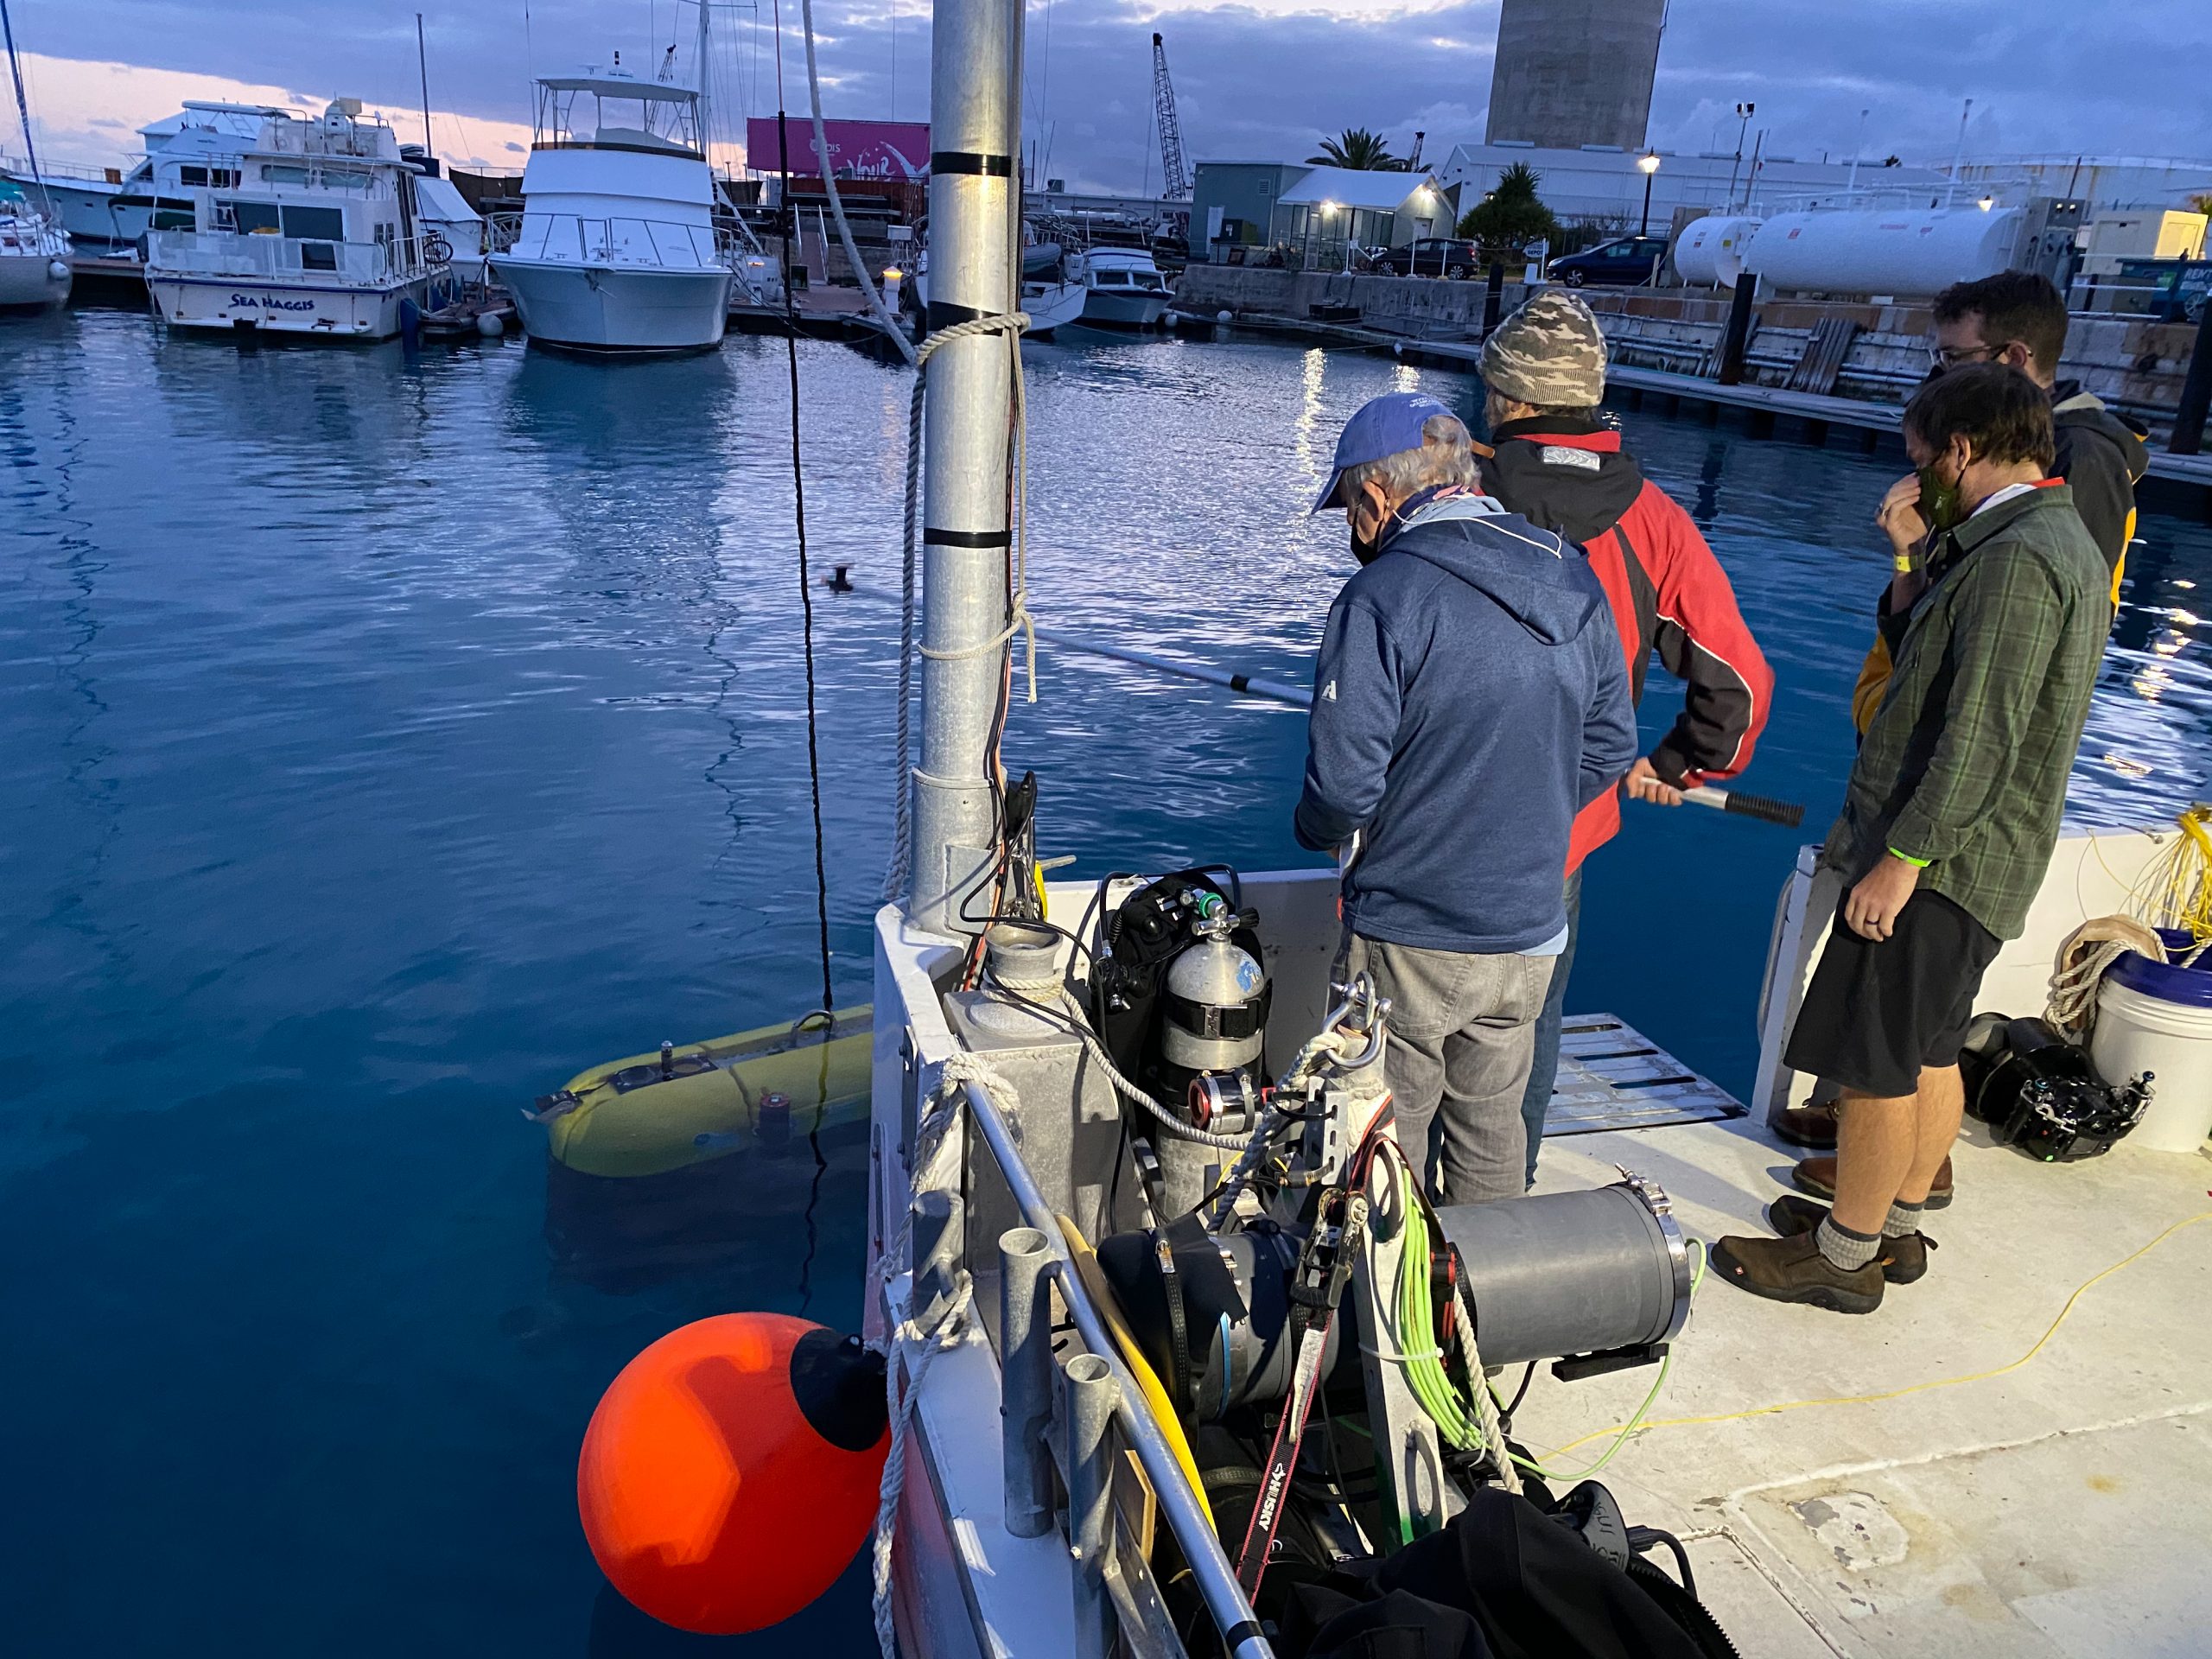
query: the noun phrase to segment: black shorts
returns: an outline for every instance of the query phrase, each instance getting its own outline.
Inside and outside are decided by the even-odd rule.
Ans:
[[[1922,1068],[1949,1066],[1958,1058],[1983,976],[2002,946],[2000,941],[1957,904],[1937,893],[1916,891],[1902,908],[1890,939],[1873,943],[1852,931],[1840,908],[1785,1047],[1784,1063],[1791,1068],[1879,1098],[1913,1095]]]

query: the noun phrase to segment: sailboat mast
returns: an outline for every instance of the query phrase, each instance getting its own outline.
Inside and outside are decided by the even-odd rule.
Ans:
[[[423,15],[419,12],[416,14],[418,41],[418,61],[425,126],[424,149],[426,156],[435,156],[430,107],[427,82],[427,57],[424,41]]]
[[[969,902],[991,878],[996,810],[993,734],[1007,662],[1009,490],[1014,349],[1002,334],[951,339],[927,363],[925,410],[922,725],[920,764],[914,777],[913,849],[906,914],[917,929],[946,936],[979,932],[990,906]],[[932,29],[929,321],[931,328],[1015,310],[1018,299],[1018,83],[1022,22],[1021,0],[937,0]]]
[[[701,156],[709,164],[711,190],[712,164],[710,130],[709,122],[709,0],[698,0],[697,35],[696,49],[697,67],[697,98],[694,107]]]
[[[40,194],[41,209],[51,217],[53,206],[48,197],[37,157],[22,75],[12,30],[12,21],[5,0],[0,0],[0,34],[3,35],[24,141],[26,157],[34,183]]]

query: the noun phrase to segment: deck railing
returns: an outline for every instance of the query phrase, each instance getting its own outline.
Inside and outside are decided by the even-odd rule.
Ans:
[[[741,247],[732,233],[710,226],[629,216],[597,216],[526,211],[522,215],[498,214],[487,222],[487,246],[494,252],[550,262],[667,270],[702,270],[734,267]]]
[[[443,265],[429,258],[429,234],[389,241],[346,242],[222,232],[158,231],[149,232],[147,264],[150,273],[276,279],[305,286],[342,287],[406,279],[435,272]]]
[[[1194,1586],[1232,1659],[1271,1659],[1272,1650],[1254,1616],[1201,1495],[1192,1492],[1178,1459],[1124,1365],[1103,1315],[1075,1269],[1052,1207],[1023,1161],[1012,1133],[985,1089],[971,1082],[965,1086],[968,1120],[988,1152],[1032,1235],[1025,1242],[1032,1259],[1039,1253],[1088,1355],[1074,1363],[1088,1368],[1082,1379],[1071,1369],[1068,1394],[1092,1386],[1110,1395],[1113,1422],[1139,1464],[1192,1574]],[[1077,1550],[1077,1653],[1109,1651],[1102,1628],[1109,1603],[1122,1613],[1125,1635],[1135,1639],[1144,1621],[1117,1574],[1110,1532],[1116,1522],[1097,1472],[1063,1470],[1070,1494],[1070,1528],[1076,1532],[1078,1511],[1091,1512]],[[1041,1402],[1019,1402],[1015,1384],[1017,1367],[1001,1356],[1005,1412],[1010,1425],[1020,1414],[1018,1404],[1041,1410]],[[1012,1467],[1007,1476],[1011,1531],[1014,1509],[1034,1487]],[[1033,1443],[1014,1455],[1044,1456]],[[1151,1645],[1132,1638],[1129,1648],[1142,1654]],[[1097,1462],[1106,1464],[1105,1447],[1098,1447]]]

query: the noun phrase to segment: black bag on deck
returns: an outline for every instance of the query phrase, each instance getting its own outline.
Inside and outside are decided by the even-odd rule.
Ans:
[[[1380,1563],[1364,1580],[1341,1575],[1290,1582],[1274,1611],[1281,1634],[1275,1648],[1284,1659],[1733,1659],[1734,1649],[1694,1597],[1655,1566],[1619,1548],[1606,1552],[1532,1503],[1497,1488],[1482,1488],[1445,1529],[1409,1544]],[[1611,1556],[1628,1559],[1625,1571]]]

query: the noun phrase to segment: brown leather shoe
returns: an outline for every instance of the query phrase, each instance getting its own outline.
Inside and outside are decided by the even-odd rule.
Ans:
[[[1840,1313],[1862,1315],[1879,1307],[1885,1287],[1884,1270],[1878,1261],[1850,1271],[1837,1268],[1821,1254],[1811,1232],[1785,1238],[1725,1237],[1712,1245],[1712,1268],[1728,1281],[1755,1294],[1772,1300],[1809,1304]]]
[[[1925,1275],[1929,1262],[1928,1252],[1936,1247],[1936,1242],[1920,1232],[1901,1236],[1885,1236],[1878,1258],[1886,1283],[1910,1284]],[[1827,1208],[1793,1194],[1785,1194],[1770,1202],[1765,1217],[1778,1236],[1787,1237],[1811,1233],[1829,1213]]]
[[[1829,1101],[1788,1109],[1770,1125],[1777,1137],[1789,1143],[1819,1150],[1832,1150],[1837,1144],[1837,1119],[1836,1103]]]
[[[1834,1199],[1837,1158],[1833,1154],[1801,1160],[1791,1171],[1791,1182],[1799,1191],[1830,1203]],[[1931,1210],[1946,1208],[1951,1204],[1954,1195],[1953,1162],[1948,1156],[1938,1170],[1924,1206]]]

